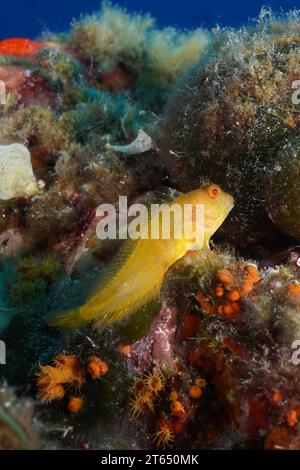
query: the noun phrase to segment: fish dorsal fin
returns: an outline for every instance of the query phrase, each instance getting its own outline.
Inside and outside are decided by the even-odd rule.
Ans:
[[[139,240],[126,239],[122,244],[112,259],[103,270],[99,276],[99,280],[96,284],[96,287],[92,290],[87,299],[90,300],[97,293],[98,293],[107,286],[110,282],[118,273],[125,264],[136,248]],[[169,187],[163,187],[161,190],[145,193],[137,202],[146,206],[149,211],[151,204],[170,204],[180,197],[181,193]]]
[[[183,194],[178,191],[178,190],[168,187],[162,187],[158,190],[152,191],[147,192],[139,198],[138,202],[144,204],[148,207],[152,204],[170,204],[180,197]]]

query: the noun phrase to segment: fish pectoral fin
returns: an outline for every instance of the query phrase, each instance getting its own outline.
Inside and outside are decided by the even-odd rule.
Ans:
[[[126,239],[122,245],[112,259],[104,269],[101,273],[98,281],[95,288],[91,290],[87,298],[87,302],[99,294],[97,293],[103,293],[103,291],[110,283],[125,265],[128,259],[132,254],[136,248],[137,244],[137,240]]]
[[[101,314],[95,315],[95,328],[100,331],[116,322],[120,321],[143,309],[145,305],[150,303],[159,298],[161,284],[162,280],[161,279],[153,288],[146,292],[140,297],[131,302],[125,303],[121,305],[113,311],[107,311],[103,310]]]

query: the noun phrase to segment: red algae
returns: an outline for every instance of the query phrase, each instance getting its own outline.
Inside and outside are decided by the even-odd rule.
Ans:
[[[23,38],[8,38],[0,41],[0,55],[9,56],[31,56],[35,54],[43,47],[43,43],[38,41],[34,41],[29,39]]]

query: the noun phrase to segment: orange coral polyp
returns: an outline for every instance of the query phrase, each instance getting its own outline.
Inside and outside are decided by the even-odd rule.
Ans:
[[[173,430],[171,425],[165,420],[161,420],[160,426],[158,431],[155,432],[153,440],[155,444],[156,443],[157,447],[162,447],[164,450],[166,447],[170,447],[174,440],[175,435],[174,430]]]
[[[145,390],[144,392],[139,395],[140,398],[143,402],[148,404],[149,405],[153,403],[155,399],[155,393],[149,390]]]
[[[139,379],[137,380],[135,380],[132,388],[133,392],[138,395],[144,392],[145,388],[145,385],[143,380]]]
[[[232,290],[227,293],[227,298],[232,301],[234,302],[239,300],[241,296],[240,295],[239,291],[236,289]]]
[[[88,359],[87,364],[87,368],[89,373],[94,380],[98,379],[102,376],[106,374],[108,371],[108,365],[98,357],[96,356],[92,356]]]
[[[169,396],[169,400],[171,401],[175,401],[178,400],[179,396],[178,392],[174,391],[170,392]]]
[[[144,380],[145,387],[155,394],[157,394],[163,390],[164,386],[164,381],[162,377],[159,373],[155,373],[151,374],[152,373],[148,374]]]
[[[63,385],[70,385],[77,389],[79,389],[86,381],[84,372],[79,361],[76,356],[68,355],[60,355],[54,359],[54,366],[46,365],[45,366],[39,365],[40,370],[36,373],[37,379],[37,385],[39,390],[38,394],[43,400],[48,401],[63,399],[65,392]]]
[[[252,281],[251,282],[255,284],[261,280],[261,278],[259,274],[257,266],[252,264],[248,264],[250,265],[246,265],[244,269],[246,273],[248,279]]]
[[[237,303],[241,298],[250,294],[253,290],[255,284],[261,280],[261,276],[259,274],[257,266],[252,264],[242,266],[243,272],[241,276],[243,280],[241,283],[240,277],[237,279],[231,271],[227,268],[220,269],[217,271],[216,280],[223,285],[215,287],[215,293],[216,297],[222,297],[225,293],[227,299],[233,303],[231,304],[219,305],[216,312],[220,314],[230,315],[233,313],[239,313],[241,307]],[[222,289],[226,291],[223,294]]]
[[[231,316],[234,312],[234,308],[233,310],[232,304],[225,304],[223,308],[223,311],[224,315],[229,316]]]
[[[273,395],[272,398],[272,403],[275,404],[281,401],[282,401],[282,393],[278,390],[276,390]]]
[[[73,371],[68,368],[61,368],[50,366],[41,366],[41,369],[38,375],[38,386],[50,386],[53,384],[62,384],[71,383],[73,379]]]
[[[143,401],[139,396],[138,398],[134,398],[130,403],[130,415],[132,420],[134,421],[139,419],[144,412],[148,409],[149,409],[148,404]]]
[[[223,285],[227,287],[232,286],[235,284],[235,281],[233,276],[229,269],[225,268],[218,270],[218,271],[216,276],[218,281],[222,283]]]
[[[72,413],[76,414],[77,413],[82,409],[83,405],[83,398],[81,397],[71,396],[69,399],[68,406],[68,410]]]
[[[51,372],[53,378],[57,383],[68,384],[72,385],[76,388],[80,388],[86,381],[85,374],[77,357],[73,355],[69,355],[61,354],[54,359],[55,366]],[[46,366],[47,368],[52,367],[50,366]]]
[[[249,295],[253,290],[254,286],[254,284],[251,279],[246,279],[243,285],[242,291],[242,295],[245,296]]]
[[[174,401],[173,400],[170,406],[171,412],[176,415],[179,413],[184,411],[184,410],[183,406],[181,402],[177,400]]]
[[[200,377],[199,377],[195,379],[194,384],[199,387],[201,388],[205,388],[207,384],[206,380],[204,378]]]
[[[39,391],[38,396],[43,400],[41,401],[48,402],[57,401],[63,399],[65,395],[65,391],[63,385],[59,384],[55,385],[50,385],[46,387],[40,388]]]
[[[202,390],[199,386],[195,385],[193,385],[189,388],[189,392],[188,392],[190,397],[195,399],[199,399],[202,395]]]
[[[297,411],[294,409],[292,409],[287,412],[287,422],[289,427],[293,427],[297,424],[298,418]]]
[[[297,282],[293,282],[288,285],[288,297],[289,297],[293,300],[299,299],[300,297],[300,284]]]
[[[223,315],[224,313],[224,305],[222,304],[218,306],[217,311],[218,314]]]
[[[62,354],[60,355],[55,357],[54,361],[53,361],[56,367],[62,367],[73,368],[78,366],[78,361],[77,357],[73,355],[68,355]]]
[[[119,352],[124,355],[124,356],[129,357],[131,353],[131,346],[129,343],[128,345],[124,345],[119,347]]]
[[[216,297],[222,297],[224,294],[224,288],[221,286],[217,286],[215,289],[215,293]]]

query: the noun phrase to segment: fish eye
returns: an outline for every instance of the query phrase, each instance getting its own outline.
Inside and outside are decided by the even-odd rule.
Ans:
[[[208,189],[208,194],[211,199],[214,200],[218,198],[221,192],[221,190],[219,186],[214,184],[215,185],[211,185]]]

